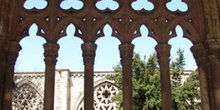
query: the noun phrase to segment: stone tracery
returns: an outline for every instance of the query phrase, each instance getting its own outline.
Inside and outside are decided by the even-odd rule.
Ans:
[[[113,84],[107,81],[104,82],[96,86],[94,90],[94,110],[117,110],[118,106],[116,102],[113,102],[111,98],[115,96],[119,91],[117,87]],[[83,101],[81,101],[77,110],[84,110],[83,107],[84,109],[83,105]]]
[[[93,44],[97,39],[103,35],[103,28],[105,24],[111,25],[113,30],[113,35],[121,41],[122,45],[126,44],[130,44],[132,40],[140,35],[140,26],[144,24],[149,30],[149,35],[157,41],[158,45],[166,45],[171,38],[175,36],[174,28],[178,25],[182,26],[184,33],[184,37],[190,39],[194,45],[200,44],[207,45],[204,50],[214,49],[219,50],[219,18],[219,9],[218,11],[219,4],[217,0],[182,0],[181,2],[188,5],[187,11],[179,9],[181,11],[174,11],[167,9],[166,4],[174,0],[149,0],[154,5],[154,9],[151,11],[142,10],[136,11],[132,9],[131,4],[134,0],[129,1],[127,0],[116,0],[120,7],[116,10],[99,10],[94,6],[99,0],[81,0],[85,5],[79,10],[70,9],[66,10],[60,8],[60,3],[65,0],[47,0],[48,5],[40,10],[36,6],[26,10],[23,6],[26,0],[17,0],[13,1],[5,0],[0,1],[1,9],[1,17],[0,22],[3,27],[1,37],[5,37],[0,40],[10,42],[6,44],[10,46],[10,45],[20,41],[24,37],[28,35],[28,29],[32,23],[36,23],[39,27],[38,34],[45,38],[48,43],[56,44],[57,41],[66,34],[66,26],[72,22],[76,27],[75,35],[83,40],[85,44],[89,43]],[[11,87],[5,85],[12,83],[13,69],[13,62],[15,62],[16,58],[12,58],[2,57],[8,60],[2,60],[1,63],[2,67],[0,68],[3,74],[0,79],[5,83],[1,85],[4,90],[9,90],[9,97],[10,95]],[[208,77],[207,79],[201,79],[205,84],[209,83],[208,88],[211,92],[206,93],[214,100],[205,100],[210,103],[215,101],[214,97],[219,97],[214,95],[214,90],[218,91],[218,88],[213,88],[211,84],[212,78]],[[198,64],[200,72],[201,70],[204,78],[212,71],[208,71],[210,68],[213,71],[220,71],[209,67],[208,63],[202,66]],[[15,57],[19,50],[12,51],[5,48],[2,54],[8,56],[8,54]],[[10,108],[10,100],[6,102],[6,91],[2,91],[5,96],[2,100],[4,108]],[[207,103],[202,103],[214,109],[219,104],[211,105],[207,105]],[[93,66],[90,65],[89,73],[93,74]],[[84,67],[88,66],[86,63]],[[206,50],[204,54],[207,54]],[[51,98],[50,96],[45,98]],[[219,73],[217,72],[212,74]],[[205,88],[207,92],[207,88]]]
[[[97,97],[94,97],[94,99],[96,103],[94,103],[95,109],[96,110],[102,110],[100,109],[107,110],[115,110],[117,109],[117,105],[116,103],[112,103],[112,102],[111,98],[117,94],[118,92],[118,91],[117,87],[112,84],[108,83],[103,83],[94,90],[94,95]]]
[[[13,101],[12,105],[13,109],[14,110],[31,110],[29,109],[42,110],[43,108],[43,97],[38,92],[35,88],[26,83],[18,87],[16,87],[14,90],[12,102]],[[14,85],[16,86],[18,85]]]

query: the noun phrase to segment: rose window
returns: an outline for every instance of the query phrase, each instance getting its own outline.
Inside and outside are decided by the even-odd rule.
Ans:
[[[94,106],[96,110],[117,110],[117,104],[114,102],[112,102],[111,98],[115,96],[118,92],[118,91],[117,87],[109,83],[104,83],[99,86],[95,88],[94,95],[95,96],[94,101],[95,99],[94,104]]]
[[[100,84],[94,88],[94,110],[118,110],[117,107],[118,109],[117,103],[112,101],[111,98],[118,94],[119,91],[117,87],[113,84],[108,82],[105,82]],[[84,110],[83,105],[84,102],[82,101],[77,108],[77,110]]]

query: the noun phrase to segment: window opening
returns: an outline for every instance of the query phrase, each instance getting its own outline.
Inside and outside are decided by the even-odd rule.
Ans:
[[[60,46],[60,48],[58,52],[58,61],[56,65],[56,68],[59,69],[70,69],[72,71],[82,71],[84,70],[82,54],[81,45],[83,42],[82,40],[78,38],[73,36],[75,32],[75,26],[73,24],[69,24],[66,29],[67,36],[64,37],[59,40],[58,43]],[[76,62],[78,63],[73,63]]]
[[[153,3],[148,0],[137,0],[133,2],[132,3],[131,5],[134,10],[138,11],[143,10],[151,11],[155,8],[154,7]]]
[[[182,12],[186,12],[188,9],[188,5],[184,2],[181,0],[172,0],[166,4],[166,6],[169,10],[173,12],[178,11],[178,10]]]
[[[29,29],[29,36],[28,36],[24,38],[20,41],[20,46],[21,44],[22,49],[19,53],[19,55],[16,62],[15,67],[15,72],[25,72],[30,71],[34,72],[39,71],[44,71],[45,69],[44,54],[43,56],[44,51],[43,44],[47,42],[41,37],[36,34],[38,30],[38,26],[36,24],[32,24]]]
[[[100,10],[104,10],[108,9],[113,10],[113,11],[118,9],[119,7],[119,5],[117,1],[115,0],[99,0],[96,4],[96,8],[98,8]]]
[[[112,72],[114,66],[120,61],[119,51],[118,46],[120,43],[118,39],[112,38],[111,33],[112,35],[112,30],[111,26],[107,24],[107,25],[104,26],[103,31],[105,36],[103,38],[99,38],[95,43],[97,44],[97,47],[95,61],[94,70],[96,71],[105,70],[103,71],[111,70]]]
[[[28,10],[34,9],[35,8],[39,10],[45,9],[46,8],[48,4],[46,0],[26,0],[24,3],[24,8]]]
[[[84,5],[82,1],[80,0],[64,0],[60,3],[60,7],[65,10],[72,9],[78,10],[82,9]]]
[[[190,50],[191,45],[192,47],[192,42],[185,38],[183,38],[183,31],[180,25],[177,25],[175,28],[177,35],[178,36],[174,38],[169,41],[169,43],[171,46],[171,57],[170,68],[172,95],[173,109],[177,109],[180,108],[184,110],[185,109],[201,109],[200,104],[201,103],[200,98],[199,80],[198,77],[198,71],[196,71],[197,67],[194,59],[192,54]]]

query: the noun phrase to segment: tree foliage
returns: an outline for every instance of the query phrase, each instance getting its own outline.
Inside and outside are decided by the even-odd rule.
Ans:
[[[133,87],[132,86],[133,94],[133,109],[136,110],[160,110],[162,105],[161,97],[160,76],[158,61],[156,54],[157,53],[153,53],[147,61],[146,63],[145,60],[141,60],[140,55],[138,54],[134,54],[132,66],[133,75],[132,79],[132,83]],[[197,109],[201,109],[200,106],[200,102],[195,100],[196,99],[200,100],[199,89],[199,85],[198,74],[197,72],[193,72],[189,77],[185,83],[182,83],[182,79],[181,74],[182,76],[184,71],[185,59],[183,53],[185,52],[180,49],[177,51],[178,57],[170,64],[171,76],[172,98],[173,105],[173,109],[176,110]],[[119,64],[114,67],[114,69],[117,74],[108,76],[107,79],[115,81],[115,84],[120,88],[118,89],[122,90],[122,69],[121,64]],[[118,102],[119,106],[119,110],[122,110],[123,105],[122,92],[121,90],[118,95],[114,96],[112,100]]]

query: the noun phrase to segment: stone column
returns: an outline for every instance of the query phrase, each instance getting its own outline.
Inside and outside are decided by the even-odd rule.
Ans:
[[[212,80],[210,81],[213,81],[213,90],[214,102],[215,100],[214,104],[215,110],[220,110],[220,64],[219,59],[220,61],[219,55],[220,49],[216,48],[214,49],[209,49],[209,53],[208,56],[210,64],[211,73],[208,75],[212,75]]]
[[[157,53],[157,56],[159,60],[160,72],[161,89],[162,101],[162,110],[172,110],[172,100],[171,91],[170,74],[170,70],[169,66],[170,58],[169,60],[170,54],[170,50],[171,46],[168,44],[158,44],[155,49],[156,49]]]
[[[121,61],[122,66],[123,70],[122,69],[123,76],[122,80],[123,86],[122,85],[123,89],[123,109],[126,110],[133,110],[133,99],[132,95],[133,97],[132,90],[132,61],[134,45],[129,43],[127,43],[119,45]]]
[[[43,45],[45,50],[44,54],[45,58],[45,60],[44,58],[46,66],[45,75],[45,81],[44,98],[44,110],[53,110],[54,108],[54,96],[55,80],[55,67],[57,60],[58,55],[59,45],[55,43],[47,43]]]
[[[3,105],[2,103],[3,109],[1,110],[11,110],[12,108],[12,96],[13,84],[14,68],[15,62],[18,56],[18,54],[21,48],[18,42],[12,41],[7,43],[7,48],[6,53],[7,51],[6,62],[6,71],[4,77],[4,82],[3,99]]]
[[[199,75],[200,89],[201,102],[201,106],[202,110],[211,110],[210,100],[211,96],[209,94],[209,88],[208,81],[209,83],[211,82],[207,80],[209,79],[208,77],[208,73],[210,73],[210,67],[209,67],[210,65],[208,61],[208,57],[206,52],[207,52],[203,44],[198,44],[191,47],[191,50],[196,61],[198,68]]]
[[[6,42],[4,38],[0,38],[0,109],[2,109],[3,95],[4,81],[4,77],[6,65],[6,52],[5,48]]]
[[[84,67],[85,65],[84,70],[84,75],[85,73],[84,78],[84,110],[92,110],[94,109],[93,105],[94,95],[93,96],[94,92],[94,78],[93,80],[94,74],[94,66],[95,54],[97,46],[96,44],[89,42],[82,44],[81,49],[82,47],[83,53],[83,55]]]

